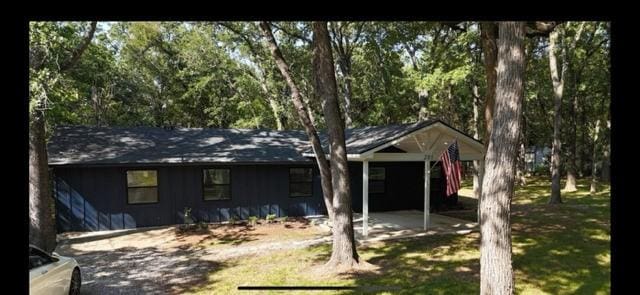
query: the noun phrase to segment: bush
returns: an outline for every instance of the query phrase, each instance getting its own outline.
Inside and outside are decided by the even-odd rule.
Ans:
[[[236,218],[233,216],[231,216],[228,220],[229,224],[230,224],[234,225],[236,222]]]
[[[275,222],[282,223],[287,222],[285,221],[289,218],[286,216],[283,217],[274,219],[277,221]]]
[[[194,223],[194,221],[191,216],[191,213],[192,209],[188,207],[185,207],[184,210],[184,223],[186,224],[190,224]]]
[[[257,223],[258,218],[255,216],[250,216],[248,220],[249,220],[250,224],[253,226],[255,226]]]
[[[268,214],[266,217],[266,221],[269,223],[273,222],[275,220],[276,216],[275,214]]]

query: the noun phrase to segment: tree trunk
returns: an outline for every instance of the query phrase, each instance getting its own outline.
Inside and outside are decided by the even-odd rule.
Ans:
[[[261,88],[265,94],[268,101],[275,120],[276,122],[276,126],[277,130],[284,130],[284,126],[281,119],[280,114],[280,107],[275,99],[271,94],[267,85],[266,77],[264,72],[265,71],[261,70],[259,81]]]
[[[608,144],[603,144],[603,157],[601,171],[601,181],[605,182],[609,182],[610,180],[610,163],[609,148],[610,148]]]
[[[562,203],[560,187],[560,166],[561,162],[560,158],[561,148],[561,142],[560,138],[561,134],[561,108],[564,84],[566,66],[564,64],[566,57],[562,49],[562,55],[563,63],[562,68],[559,73],[556,55],[557,42],[559,37],[559,32],[555,30],[550,34],[549,43],[549,60],[551,76],[554,93],[554,126],[552,150],[551,161],[551,176],[552,174],[551,195],[549,202],[551,204],[555,204]]]
[[[29,242],[48,252],[52,251],[56,248],[55,206],[50,185],[51,181],[49,173],[47,149],[46,144],[46,133],[45,108],[47,97],[47,91],[56,84],[57,77],[50,84],[40,85],[44,93],[39,97],[30,97],[30,107],[32,101],[34,106],[29,108],[29,217],[30,221],[29,228]],[[79,45],[73,50],[71,55],[63,61],[57,70],[59,74],[73,68],[89,45],[96,31],[97,21],[92,21],[89,30]],[[38,71],[45,64],[44,60],[35,58],[29,62],[31,69]],[[39,54],[30,54],[40,49],[31,47],[29,56],[39,56]]]
[[[588,140],[588,129],[583,127],[581,133],[581,139],[580,156],[582,160],[580,161],[581,165],[579,167],[581,175],[580,176],[588,175],[590,171],[588,164],[589,154],[587,142]],[[587,118],[586,111],[583,110],[580,115],[582,127],[587,125]]]
[[[97,126],[101,126],[102,124],[101,114],[102,110],[101,103],[97,88],[94,84],[91,87],[91,99],[94,107],[95,125]]]
[[[29,213],[30,219],[29,238],[29,242],[39,247],[48,252],[54,251],[56,245],[56,236],[54,208],[54,200],[51,194],[48,163],[48,159],[46,149],[46,140],[44,112],[41,108],[42,102],[40,107],[30,111],[29,138]]]
[[[429,94],[427,90],[420,90],[418,94],[419,103],[420,107],[418,116],[419,120],[420,121],[427,120],[429,116],[428,113],[428,96]]]
[[[496,44],[498,35],[498,26],[493,22],[482,22],[480,26],[481,28],[482,49],[484,56],[484,64],[487,81],[487,87],[486,87],[484,112],[485,120],[485,134],[484,138],[485,144],[485,151],[487,150],[493,124],[492,123],[495,105],[495,102],[497,74],[496,70],[498,49]]]
[[[514,281],[512,265],[511,237],[510,224],[510,207],[514,189],[517,146],[520,134],[524,83],[523,79],[525,64],[524,48],[525,26],[524,22],[500,22],[499,27],[498,52],[498,66],[495,102],[495,115],[493,119],[493,126],[486,157],[486,169],[483,181],[483,188],[481,200],[481,212],[482,216],[481,227],[480,266],[481,283],[480,294],[514,294]]]
[[[483,173],[484,166],[482,165],[483,161],[473,160],[473,197],[478,201],[477,214],[477,220],[479,224],[481,218],[480,211],[479,201],[481,197],[481,189]],[[480,98],[477,83],[474,81],[472,89],[473,97],[473,102],[474,134],[474,138],[480,140],[480,114],[479,110],[480,104]]]
[[[610,121],[607,121],[607,126],[606,131],[603,137],[602,152],[602,167],[600,168],[602,173],[600,180],[604,182],[610,182],[611,172],[609,165],[610,165],[609,161],[610,161],[609,149],[611,148],[609,145],[609,133],[611,126]]]
[[[573,104],[571,110],[571,114],[567,117],[571,118],[571,138],[573,139],[570,148],[568,156],[567,169],[567,178],[564,190],[570,192],[577,191],[576,185],[577,155],[577,130],[578,96],[574,94]]]
[[[473,129],[474,131],[474,138],[480,140],[480,114],[479,110],[480,104],[480,98],[477,83],[474,82],[472,89],[473,95],[473,111],[474,125]],[[481,190],[481,182],[482,184],[481,173],[482,168],[481,166],[481,162],[477,160],[473,161],[474,168],[473,175],[473,196],[476,200],[480,200]]]
[[[481,196],[484,180],[485,170],[487,165],[486,158],[486,154],[488,147],[493,124],[493,117],[495,105],[495,96],[497,77],[497,58],[498,50],[497,45],[498,31],[498,27],[495,22],[481,22],[480,26],[482,51],[484,56],[483,60],[485,71],[487,87],[486,85],[484,104],[484,116],[485,122],[484,139],[483,137],[485,156],[484,167],[481,167],[482,177],[480,180],[479,193]],[[478,198],[478,208],[481,207],[482,198]],[[480,223],[482,218],[482,214],[479,214],[479,218],[478,222]]]
[[[599,118],[596,122],[593,145],[592,162],[591,180],[590,191],[591,194],[595,194],[597,191],[597,162],[598,164],[597,153],[598,141],[600,125],[600,120]]]
[[[328,30],[326,22],[313,22],[313,67],[315,82],[315,89],[317,96],[323,100],[323,110],[331,148],[330,152],[331,172],[333,191],[333,206],[335,211],[333,229],[333,237],[332,254],[327,266],[337,269],[350,269],[358,264],[358,255],[356,249],[353,226],[348,166],[344,130],[344,124],[340,112],[333,60]]]
[[[281,73],[291,90],[291,98],[300,120],[308,136],[318,164],[321,176],[321,183],[325,205],[329,216],[329,220],[334,221],[333,194],[333,190],[331,176],[331,171],[324,151],[315,127],[310,118],[310,114],[304,104],[299,89],[294,81],[287,63],[279,49],[271,30],[270,25],[266,22],[260,22],[260,27],[265,38],[268,47]]]
[[[344,89],[344,98],[345,102],[344,107],[345,113],[344,115],[345,119],[345,123],[347,127],[351,127],[353,126],[353,122],[351,116],[351,104],[352,96],[351,79],[351,75],[349,72],[345,73],[343,71],[344,80],[345,78],[344,84],[345,82]]]
[[[278,104],[271,94],[267,94],[267,98],[276,122],[276,128],[281,131],[284,130],[284,125],[280,116],[280,108]]]
[[[521,135],[521,137],[518,151],[517,162],[517,173],[516,171],[518,184],[521,186],[526,186],[526,175],[525,170],[526,166],[525,159],[525,151],[526,153],[525,146]]]

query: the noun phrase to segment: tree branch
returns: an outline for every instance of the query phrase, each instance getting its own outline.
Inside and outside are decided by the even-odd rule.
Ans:
[[[552,32],[555,28],[557,26],[563,22],[549,21],[537,21],[533,22],[526,22],[526,36],[529,37],[539,36],[548,37],[550,32]]]
[[[462,32],[466,32],[466,28],[463,26],[459,26],[464,22],[446,21],[444,22],[440,22],[442,25],[450,28],[454,30]]]
[[[72,55],[68,59],[64,61],[60,67],[60,72],[64,72],[72,67],[76,64],[80,57],[87,48],[94,36],[97,22],[93,21],[91,25],[90,29],[87,34],[77,48],[73,51]]]
[[[269,24],[274,27],[288,35],[292,37],[296,38],[309,44],[313,43],[312,42],[312,40],[300,34],[293,32],[287,30],[282,27],[272,23]]]

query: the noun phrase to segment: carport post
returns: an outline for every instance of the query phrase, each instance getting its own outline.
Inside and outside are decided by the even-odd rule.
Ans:
[[[363,199],[362,207],[363,225],[363,236],[367,236],[368,232],[368,200],[369,172],[369,164],[368,160],[364,160],[363,163]]]
[[[431,155],[425,155],[425,158],[424,162],[425,166],[424,171],[424,230],[427,230],[430,223],[430,211],[429,213],[430,207],[430,167]]]

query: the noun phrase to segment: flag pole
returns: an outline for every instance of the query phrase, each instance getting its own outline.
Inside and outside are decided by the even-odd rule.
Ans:
[[[439,160],[438,161],[434,161],[436,162],[431,166],[430,171],[431,171],[434,166],[439,162],[441,161]],[[448,146],[447,149],[446,149],[441,153],[439,158],[438,159],[441,159],[443,153],[447,151],[448,150]],[[450,147],[453,143],[449,145]],[[454,141],[457,142],[457,140]]]

